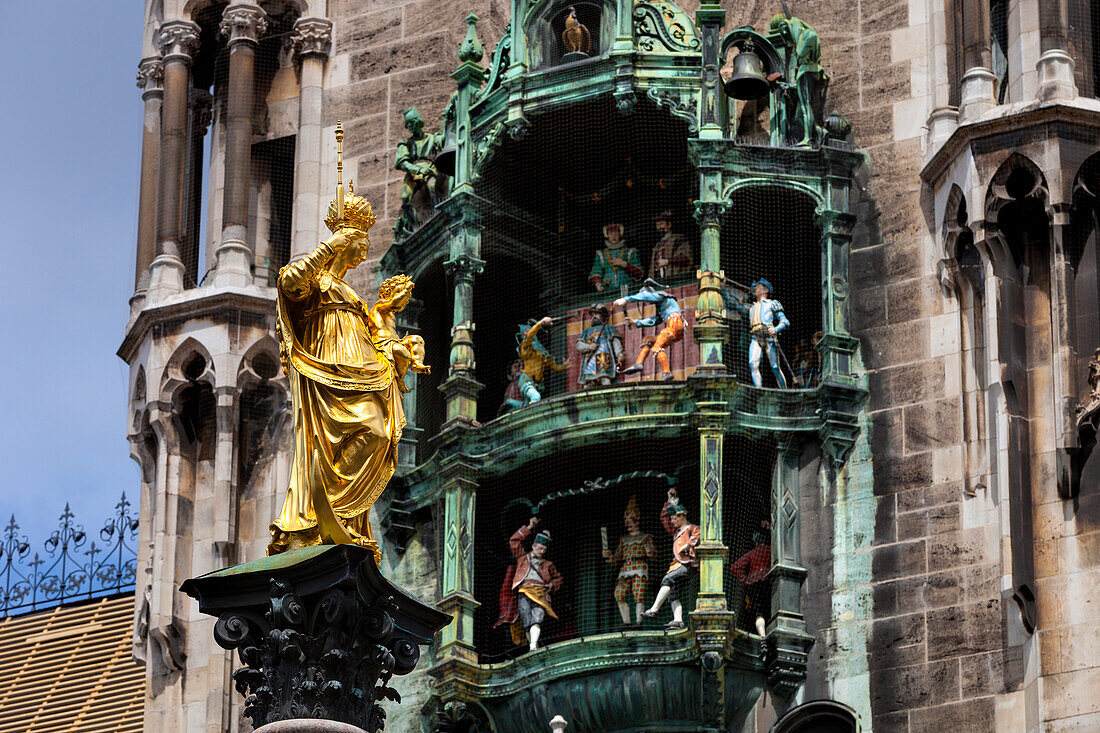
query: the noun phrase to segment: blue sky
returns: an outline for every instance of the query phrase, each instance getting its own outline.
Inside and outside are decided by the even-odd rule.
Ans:
[[[102,3],[40,0],[21,4],[0,27],[0,189],[0,251],[4,260],[0,280],[0,365],[0,514],[5,524],[12,513],[38,550],[67,501],[88,530],[99,529],[123,490],[135,501],[138,494],[138,473],[125,441],[126,365],[115,355],[126,320],[133,280],[142,104],[134,79],[141,52],[142,3],[135,0]],[[3,0],[4,9],[14,10],[13,0]]]

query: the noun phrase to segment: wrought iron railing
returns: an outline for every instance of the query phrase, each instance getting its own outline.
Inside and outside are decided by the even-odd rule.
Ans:
[[[32,552],[32,544],[22,532],[13,514],[3,533],[0,548],[0,618],[17,615],[65,604],[124,593],[134,589],[136,573],[136,546],[138,519],[131,511],[132,505],[123,493],[112,514],[99,531],[100,544],[92,540],[67,505],[59,517],[59,525],[42,544],[42,551]]]

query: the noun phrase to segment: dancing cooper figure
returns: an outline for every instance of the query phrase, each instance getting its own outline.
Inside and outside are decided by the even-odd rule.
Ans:
[[[356,544],[373,550],[377,562],[382,555],[370,529],[369,512],[395,471],[399,438],[406,423],[401,401],[405,370],[425,372],[423,342],[418,336],[399,337],[394,330],[394,314],[406,306],[413,284],[407,277],[390,278],[381,288],[379,304],[370,309],[342,277],[366,259],[369,242],[368,231],[376,220],[370,204],[350,188],[346,202],[341,182],[324,222],[333,234],[306,257],[281,269],[278,280],[277,321],[283,367],[290,384],[294,421],[294,458],[284,507],[271,526],[270,555],[297,547],[322,544]],[[337,140],[342,141],[343,131],[338,125]]]

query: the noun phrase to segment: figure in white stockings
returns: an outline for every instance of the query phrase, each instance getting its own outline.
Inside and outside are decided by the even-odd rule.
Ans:
[[[687,583],[699,570],[694,552],[700,541],[700,529],[698,525],[690,523],[684,508],[679,502],[676,489],[670,488],[661,515],[661,523],[673,537],[673,560],[666,575],[662,578],[661,585],[652,607],[641,614],[643,618],[654,618],[666,599],[670,600],[674,619],[666,625],[666,629],[680,629],[684,627],[682,604],[680,598]]]

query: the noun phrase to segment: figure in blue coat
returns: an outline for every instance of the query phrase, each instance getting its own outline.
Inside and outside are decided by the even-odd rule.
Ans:
[[[750,337],[749,350],[749,362],[753,383],[757,387],[762,387],[762,377],[760,367],[762,355],[766,351],[774,375],[780,388],[787,388],[787,381],[781,369],[777,336],[790,325],[780,302],[771,298],[772,286],[768,280],[761,278],[751,284],[755,302],[749,303],[742,299],[727,300],[727,305],[738,311],[747,320]]]

